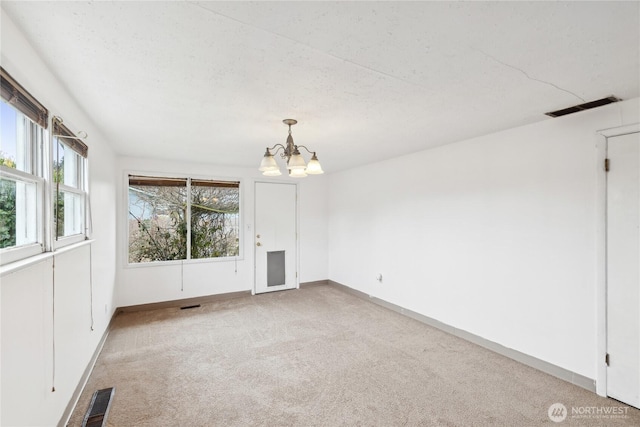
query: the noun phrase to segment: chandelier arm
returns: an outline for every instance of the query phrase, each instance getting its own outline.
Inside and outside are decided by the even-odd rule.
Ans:
[[[280,149],[285,150],[285,149],[284,145],[277,143],[279,144],[276,144],[272,147],[268,148],[270,149],[268,150],[272,152],[272,156],[273,155],[277,154]],[[271,150],[276,150],[274,151]]]
[[[302,148],[306,150],[309,154],[314,154],[315,152],[308,149],[306,146],[302,145],[299,145],[295,146],[299,149]]]

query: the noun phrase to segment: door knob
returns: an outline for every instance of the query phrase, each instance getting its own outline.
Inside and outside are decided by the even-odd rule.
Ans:
[[[261,244],[262,243],[258,242],[257,241],[256,246],[261,246]]]

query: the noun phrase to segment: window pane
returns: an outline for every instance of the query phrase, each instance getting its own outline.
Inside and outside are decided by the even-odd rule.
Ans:
[[[66,185],[75,188],[81,189],[82,185],[81,172],[81,166],[84,159],[78,153],[70,148],[60,140],[56,138],[56,142],[54,146],[54,155],[53,170],[54,182]]]
[[[142,180],[129,180],[135,185],[129,185],[129,263],[176,260],[186,259],[186,242],[187,234],[186,213],[187,209],[186,180],[176,180],[158,179],[156,182],[162,185],[154,185],[154,178]]]
[[[84,220],[85,198],[84,192],[78,193],[67,191],[71,188],[75,188],[79,190],[83,190],[82,172],[85,159],[67,145],[59,138],[54,138],[53,169],[53,181],[57,184],[54,196],[55,202],[54,210],[55,212],[55,223],[56,237],[65,237],[84,233]]]
[[[16,210],[15,201],[16,185],[15,181],[11,181],[3,178],[0,181],[0,248],[12,247],[16,245]]]
[[[0,178],[0,248],[4,248],[29,244],[37,242],[37,187],[35,183],[16,181],[3,178]]]
[[[32,152],[28,136],[28,127],[30,122],[24,115],[13,108],[4,101],[0,101],[0,108],[1,129],[0,136],[0,164],[23,171],[28,173],[32,173]]]
[[[204,181],[193,181],[191,188],[191,259],[233,256],[239,255],[239,191],[237,187],[232,188],[212,186]]]
[[[54,144],[53,165],[53,175],[54,183],[64,183],[64,147],[56,137]]]
[[[56,205],[56,233],[57,237],[65,237],[83,233],[84,219],[84,195],[68,192],[60,191],[57,196]]]

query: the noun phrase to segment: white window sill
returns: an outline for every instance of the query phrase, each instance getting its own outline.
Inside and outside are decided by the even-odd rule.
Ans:
[[[83,246],[91,244],[95,240],[89,239],[57,249],[53,252],[46,252],[7,264],[0,267],[0,277],[7,275],[54,257],[57,255],[74,250]]]
[[[244,261],[244,256],[240,256],[236,257],[219,257],[177,260],[163,261],[156,261],[133,263],[125,262],[124,267],[127,268],[141,268],[169,266],[198,264],[213,263],[236,262]]]

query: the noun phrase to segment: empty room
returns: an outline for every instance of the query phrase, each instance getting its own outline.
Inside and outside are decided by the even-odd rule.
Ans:
[[[0,174],[0,426],[46,426],[640,426],[640,1],[486,2],[2,1],[0,5],[1,124]]]

